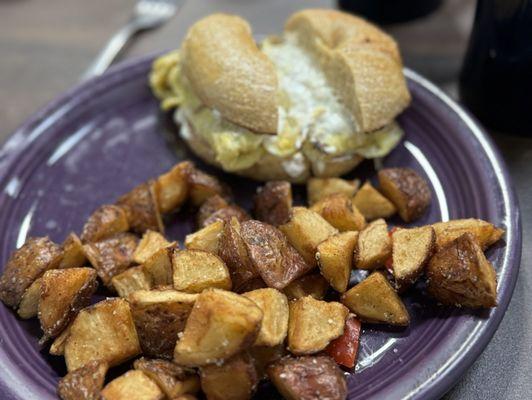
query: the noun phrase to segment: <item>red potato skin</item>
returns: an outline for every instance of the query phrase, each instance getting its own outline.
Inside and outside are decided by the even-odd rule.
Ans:
[[[344,331],[344,334],[340,337],[332,341],[326,349],[325,352],[335,360],[337,364],[341,365],[348,368],[352,368],[355,366],[358,352],[361,327],[361,323],[354,314],[350,314],[346,320]]]

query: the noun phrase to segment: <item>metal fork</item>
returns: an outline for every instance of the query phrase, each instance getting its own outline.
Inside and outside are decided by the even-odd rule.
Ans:
[[[82,76],[82,80],[102,74],[113,62],[128,42],[132,38],[139,32],[156,28],[163,24],[176,14],[178,7],[176,0],[139,0],[136,5],[133,14],[128,23],[115,33],[90,66]]]

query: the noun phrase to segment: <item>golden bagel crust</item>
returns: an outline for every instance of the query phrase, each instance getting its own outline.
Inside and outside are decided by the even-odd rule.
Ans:
[[[185,75],[195,92],[204,104],[219,111],[224,118],[236,124],[257,132],[273,134],[277,133],[278,115],[278,107],[276,95],[278,83],[275,67],[268,57],[259,50],[253,38],[251,28],[245,20],[237,16],[222,14],[213,14],[198,21],[189,30],[182,47],[182,65]]]

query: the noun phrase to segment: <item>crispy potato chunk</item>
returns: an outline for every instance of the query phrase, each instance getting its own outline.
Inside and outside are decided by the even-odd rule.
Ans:
[[[398,290],[402,291],[411,286],[417,279],[421,275],[426,264],[433,252],[435,241],[434,229],[430,226],[408,229],[398,229],[394,232],[392,237],[393,245],[392,257],[393,261],[393,273]]]
[[[272,382],[286,400],[291,400],[316,399],[339,400],[345,400],[347,396],[347,385],[343,372],[338,366],[330,357],[323,355],[316,356],[290,357],[286,357],[271,365],[268,369],[268,374]]]
[[[18,306],[26,290],[33,282],[44,274],[47,270],[57,268],[61,260],[62,253],[61,248],[47,237],[41,237],[39,238],[29,238],[23,246],[17,250],[11,255],[4,268],[3,273],[0,279],[0,300],[10,307],[15,308]]]
[[[65,348],[66,344],[66,342],[70,334],[70,325],[69,325],[58,335],[52,343],[49,350],[49,353],[53,355],[60,356],[64,355]]]
[[[92,294],[96,291],[98,285],[96,271],[91,268],[71,268],[69,269],[59,269],[47,271],[42,278],[40,297],[38,308],[38,314],[40,322],[45,338],[55,337],[62,332],[73,319],[81,309],[89,305]]]
[[[278,227],[286,236],[289,242],[303,257],[308,264],[316,267],[317,263],[315,256],[318,244],[330,236],[338,233],[338,230],[331,225],[317,213],[306,208],[302,207],[292,207],[291,218],[289,222]]]
[[[251,399],[259,381],[258,375],[252,359],[248,354],[242,353],[228,360],[222,365],[215,364],[202,367],[200,372],[202,389],[209,400],[246,400]]]
[[[277,290],[272,288],[263,288],[244,293],[243,296],[247,297],[255,302],[263,312],[263,318],[261,328],[258,336],[254,344],[256,346],[275,346],[283,343],[287,335],[289,312],[288,301],[285,295]]]
[[[201,229],[209,224],[205,224],[205,222],[211,215],[220,210],[229,206],[229,202],[220,195],[216,194],[206,200],[199,208],[197,214],[197,224]]]
[[[271,225],[276,226],[283,224],[289,221],[290,217],[290,211],[292,207],[292,192],[290,183],[286,181],[272,181],[266,183],[264,186],[259,188],[254,199],[254,214],[258,220],[265,222]]]
[[[129,233],[121,233],[101,241],[84,245],[84,250],[88,259],[100,278],[107,287],[112,288],[111,279],[125,270],[130,267],[133,261],[133,255],[137,245],[137,237]]]
[[[405,326],[409,324],[409,314],[403,303],[383,273],[379,272],[374,272],[364,280],[350,289],[342,296],[341,301],[364,322],[375,323],[381,323],[393,325]]]
[[[318,300],[323,299],[329,287],[327,280],[319,273],[306,275],[294,281],[283,289],[283,293],[291,300],[298,299],[309,295]]]
[[[267,346],[254,346],[247,351],[252,358],[260,380],[267,378],[266,371],[269,365],[270,365],[277,361],[287,354],[284,343],[273,347]]]
[[[115,366],[139,354],[141,350],[128,302],[120,297],[102,301],[80,311],[70,326],[69,335],[66,341],[64,353],[68,371],[77,369],[94,360],[103,360],[108,362],[109,366]]]
[[[120,297],[126,298],[132,293],[138,290],[149,290],[154,286],[150,275],[145,273],[143,266],[137,266],[128,269],[112,278],[111,282],[114,288]]]
[[[369,224],[360,234],[358,240],[354,253],[354,260],[356,268],[363,269],[373,269],[381,267],[392,254],[392,241],[388,233],[386,222],[382,219],[379,219]]]
[[[38,316],[38,307],[40,296],[41,291],[42,277],[33,282],[27,290],[24,293],[19,305],[17,312],[19,316],[23,319],[29,319]]]
[[[107,363],[99,360],[94,360],[79,368],[70,372],[59,381],[57,391],[58,394],[62,400],[100,400],[100,396],[103,386],[108,367]]]
[[[367,181],[354,196],[352,201],[354,206],[360,211],[367,221],[372,221],[381,218],[389,218],[397,212],[395,205],[391,202],[372,186],[371,182]]]
[[[321,274],[335,290],[341,293],[346,291],[350,276],[353,264],[353,253],[358,239],[359,233],[355,231],[348,231],[331,236],[327,239],[318,245],[316,256],[319,266]]]
[[[346,180],[339,178],[310,178],[307,183],[307,194],[309,205],[313,205],[323,198],[333,194],[339,193],[344,194],[350,198],[354,196],[358,189],[360,184],[360,180]]]
[[[409,168],[390,168],[388,169],[383,169],[378,172],[378,177],[381,190],[388,199],[397,207],[400,217],[406,222],[411,222],[421,217],[429,206],[431,201],[431,191],[427,182],[416,172]]]
[[[138,335],[143,353],[149,357],[166,358],[171,359],[179,333],[183,331],[188,317],[197,298],[197,295],[178,292],[174,290],[142,290],[131,293],[128,299],[131,307],[131,311]]]
[[[311,210],[321,215],[324,219],[341,232],[348,231],[358,231],[363,229],[366,224],[364,217],[356,207],[352,203],[350,198],[343,194],[337,193],[323,198],[312,206]]]
[[[292,353],[300,355],[317,353],[325,348],[332,340],[337,338],[343,334],[344,330],[345,320],[349,312],[345,306],[337,302],[328,302],[314,299],[312,296],[307,296],[290,303],[290,314],[288,332],[288,348]]]
[[[444,304],[476,308],[483,307],[495,307],[497,303],[497,290],[496,273],[492,265],[486,258],[474,235],[470,233],[465,233],[438,251],[429,262],[426,273],[429,293],[439,301]]]
[[[161,249],[168,247],[175,244],[175,242],[173,243],[168,242],[165,237],[158,232],[147,230],[143,235],[138,245],[133,254],[133,260],[135,263],[142,264],[146,262],[151,256]]]
[[[278,289],[282,289],[294,280],[307,273],[313,266],[306,263],[302,256],[289,244],[287,238],[276,228],[260,221],[250,220],[242,223],[241,228],[241,236],[247,248],[248,255],[252,262],[254,267],[259,273],[261,277],[268,286]]]
[[[156,179],[154,189],[159,208],[162,213],[168,213],[177,209],[186,201],[189,191],[189,187],[187,175],[193,169],[193,164],[188,161],[184,161],[177,164],[169,171]]]
[[[187,235],[185,239],[185,248],[193,250],[201,250],[209,252],[214,254],[218,254],[219,244],[220,238],[221,238],[224,225],[224,222],[218,220],[194,233]]]
[[[139,185],[126,194],[120,197],[116,204],[122,207],[125,211],[131,230],[138,233],[142,233],[148,230],[164,232],[164,226],[162,220],[155,193],[155,185],[153,181],[149,181]]]
[[[190,190],[189,193],[189,201],[195,206],[200,206],[209,198],[215,195],[219,195],[226,199],[231,197],[229,188],[221,183],[217,178],[202,171],[196,168],[192,168],[187,177]]]
[[[190,393],[195,393],[199,391],[200,387],[199,378],[193,370],[186,369],[166,360],[156,359],[149,359],[142,357],[134,362],[134,368],[143,372],[159,386],[168,399],[174,399],[179,396]]]
[[[471,233],[477,241],[483,250],[484,250],[499,240],[504,233],[503,229],[498,228],[492,224],[483,220],[470,218],[471,219],[462,219],[436,223],[432,225],[435,231],[437,248],[440,249],[444,247],[465,233]]]
[[[128,231],[130,226],[127,217],[126,211],[122,207],[115,205],[103,205],[93,212],[83,227],[80,239],[84,242],[96,242],[119,233]]]
[[[234,218],[241,222],[251,219],[249,215],[245,210],[240,207],[236,205],[230,205],[217,211],[210,215],[203,223],[202,227],[207,226],[217,221],[227,222]]]
[[[148,276],[152,283],[152,287],[171,285],[173,284],[173,272],[171,258],[173,251],[177,250],[177,244],[170,244],[170,247],[162,248],[155,252],[143,265],[143,269],[146,275]]]
[[[156,383],[140,370],[130,370],[107,384],[101,392],[101,400],[129,400],[133,399],[138,400],[162,400],[166,397]]]
[[[231,290],[231,280],[228,268],[222,260],[214,254],[199,250],[183,250],[181,251],[174,251],[172,255],[173,277],[173,284],[175,289],[189,293],[199,293],[208,288],[217,288]]]
[[[218,362],[229,358],[252,345],[255,341],[259,333],[263,316],[262,310],[251,300],[243,296],[230,292],[218,289],[207,289],[199,295],[188,319],[181,339],[177,342],[174,354],[174,361],[180,365],[193,366],[202,366]]]
[[[61,261],[58,268],[62,269],[71,268],[76,268],[84,266],[87,260],[83,249],[83,245],[79,237],[74,233],[70,233],[66,240],[62,243],[62,250],[63,252]]]

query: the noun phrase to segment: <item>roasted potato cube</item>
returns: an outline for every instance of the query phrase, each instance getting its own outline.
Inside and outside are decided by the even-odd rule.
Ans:
[[[339,178],[310,178],[307,183],[307,194],[309,205],[311,206],[323,198],[333,194],[339,193],[344,194],[350,198],[354,196],[358,189],[360,184],[359,180],[346,180]]]
[[[114,288],[120,297],[127,298],[132,293],[138,290],[149,290],[154,286],[150,275],[145,273],[143,266],[137,266],[128,269],[112,278],[111,282]]]
[[[217,211],[212,214],[207,218],[206,218],[201,227],[207,226],[217,221],[227,222],[234,218],[241,222],[251,219],[249,215],[245,210],[240,207],[236,205],[230,205]]]
[[[346,291],[350,276],[353,264],[353,254],[359,234],[355,231],[347,231],[330,237],[318,245],[316,256],[319,266],[322,275],[335,290],[341,293]]]
[[[327,280],[319,273],[307,275],[295,280],[283,289],[283,293],[291,300],[298,299],[309,295],[318,300],[323,299],[329,287]]]
[[[381,191],[397,208],[400,216],[406,223],[411,222],[421,217],[429,206],[431,201],[431,191],[427,182],[416,172],[409,168],[391,168],[387,169],[383,169],[378,172],[378,177]]]
[[[252,359],[248,354],[242,353],[228,360],[222,365],[213,364],[201,368],[200,377],[201,375],[201,386],[208,400],[246,400],[251,399],[259,381],[258,375]]]
[[[129,305],[125,299],[114,298],[102,301],[80,311],[70,326],[64,353],[68,371],[72,371],[83,366],[92,360],[102,360],[108,362],[109,366],[115,366],[139,354],[141,350]]]
[[[398,290],[403,291],[412,285],[422,273],[426,264],[433,252],[435,241],[434,229],[430,226],[423,226],[423,227],[408,229],[397,229],[393,234],[392,238],[393,246],[392,244],[393,273]]]
[[[153,254],[143,265],[143,269],[146,275],[148,276],[152,283],[152,287],[163,286],[168,285],[172,286],[173,282],[173,270],[171,260],[172,255],[174,251],[178,250],[177,244],[171,244],[170,247],[162,248]]]
[[[376,189],[372,185],[368,180],[354,196],[352,201],[354,206],[360,211],[367,221],[372,221],[381,218],[388,218],[395,214],[397,210],[394,204],[385,197]]]
[[[130,370],[112,381],[105,386],[101,393],[101,400],[129,400],[133,399],[138,400],[162,400],[166,397],[156,383],[140,370]]]
[[[470,218],[471,219],[462,219],[436,223],[432,225],[434,229],[436,237],[436,245],[439,250],[467,232],[471,233],[477,241],[483,250],[484,250],[499,240],[504,233],[503,229],[498,228],[492,224],[483,220]]]
[[[183,250],[181,251],[174,251],[172,255],[173,277],[173,284],[175,289],[189,293],[199,293],[208,288],[217,288],[231,290],[231,280],[228,268],[222,260],[217,256],[211,253],[200,250]]]
[[[286,181],[272,181],[266,183],[263,187],[259,188],[254,199],[254,214],[258,220],[262,221],[274,226],[277,226],[288,222],[290,218],[290,213],[292,206],[292,192],[290,183]]]
[[[143,352],[146,356],[171,359],[179,333],[183,331],[188,317],[196,300],[197,295],[178,292],[174,290],[142,290],[131,293],[128,299],[131,307],[131,311]]]
[[[261,328],[258,336],[255,342],[254,346],[275,346],[283,343],[287,335],[289,312],[288,301],[285,295],[277,290],[272,288],[264,288],[251,291],[242,295],[254,301],[263,312],[263,318]]]
[[[100,278],[107,287],[112,288],[111,279],[117,275],[124,271],[132,265],[134,252],[137,246],[137,237],[129,233],[122,233],[108,238],[101,241],[84,245],[84,250],[88,259]]]
[[[261,277],[268,286],[278,289],[282,289],[294,280],[307,273],[313,266],[306,263],[302,256],[289,244],[287,239],[277,228],[259,221],[252,220],[241,223],[241,236],[247,248],[248,254],[252,262],[254,267],[259,273]]]
[[[197,214],[197,223],[200,228],[202,228],[208,225],[204,223],[206,219],[210,217],[214,213],[219,210],[220,210],[229,206],[229,202],[221,196],[216,194],[206,200],[199,208]]]
[[[230,192],[228,187],[220,182],[217,178],[193,167],[187,176],[187,180],[190,188],[189,197],[190,202],[195,206],[200,206],[209,198],[215,195],[219,195],[226,199],[231,197]]]
[[[158,385],[167,397],[172,400],[181,395],[189,393],[195,393],[199,391],[200,387],[200,382],[198,377],[193,370],[186,369],[166,360],[158,359],[149,359],[142,357],[134,362],[134,368],[143,372]]]
[[[294,354],[312,354],[323,350],[332,340],[337,338],[343,334],[344,330],[345,320],[349,312],[345,306],[337,302],[328,302],[314,299],[311,295],[294,301],[290,303],[290,313],[288,331],[288,349]]]
[[[214,254],[218,254],[219,244],[223,229],[225,223],[221,221],[217,221],[192,234],[187,235],[185,239],[185,247],[188,249],[201,250],[209,252]]]
[[[17,308],[27,288],[37,279],[44,274],[47,270],[57,268],[61,260],[62,253],[61,248],[47,237],[41,237],[39,238],[29,238],[23,246],[10,255],[0,280],[0,300],[10,307]]]
[[[79,237],[74,233],[70,233],[66,240],[62,243],[62,256],[61,261],[58,268],[62,269],[83,267],[87,260],[83,249],[83,245]]]
[[[40,296],[41,291],[42,277],[33,282],[27,290],[24,293],[19,305],[17,312],[19,316],[23,319],[29,319],[38,316],[38,307]]]
[[[366,224],[364,217],[356,207],[352,203],[350,198],[343,194],[337,193],[323,198],[312,206],[311,210],[321,215],[324,219],[341,232],[348,231],[358,231],[363,229]]]
[[[162,220],[155,193],[155,185],[153,181],[149,181],[139,185],[126,194],[120,197],[116,204],[120,206],[125,210],[128,222],[131,230],[137,233],[143,233],[148,230],[164,232],[164,226]]]
[[[291,400],[316,399],[339,400],[345,400],[347,396],[347,386],[344,374],[335,362],[330,357],[323,355],[315,355],[317,356],[290,357],[286,357],[271,365],[268,369],[268,374],[272,382],[286,400]]]
[[[218,362],[227,359],[251,346],[255,341],[260,330],[263,314],[260,308],[251,300],[243,296],[230,292],[218,289],[207,289],[199,295],[188,319],[183,334],[177,343],[174,354],[174,361],[180,365],[191,366],[202,366]]]
[[[126,211],[122,207],[115,205],[103,205],[93,212],[83,227],[80,239],[84,242],[96,242],[119,233],[128,231],[130,226],[127,217]]]
[[[156,181],[154,186],[157,201],[159,208],[162,213],[168,213],[180,207],[186,200],[189,192],[188,175],[193,168],[193,164],[187,160],[174,166],[171,170],[164,174],[159,176]]]
[[[409,314],[403,303],[383,273],[377,271],[349,290],[342,296],[341,301],[364,322],[375,323],[381,323],[393,325],[405,326],[409,324]]]
[[[266,371],[268,366],[280,359],[287,354],[284,343],[273,347],[267,346],[255,346],[251,347],[248,351],[249,355],[253,358],[255,367],[257,371],[258,376],[260,380],[267,378]]]
[[[379,219],[369,224],[365,229],[360,232],[357,244],[354,253],[354,260],[356,268],[363,269],[375,269],[381,267],[392,254],[392,241],[388,232],[386,223],[383,219]]]
[[[49,353],[53,355],[60,356],[64,355],[65,348],[66,344],[66,342],[70,334],[70,326],[69,324],[61,333],[61,334],[56,337],[52,343],[49,350]]]
[[[302,207],[293,207],[290,221],[278,227],[286,236],[291,245],[300,253],[308,264],[316,267],[317,263],[315,256],[316,251],[319,244],[330,236],[338,233],[338,230],[331,225],[317,213],[306,208]]]
[[[62,400],[100,400],[100,396],[104,383],[108,367],[106,362],[96,360],[88,363],[82,367],[70,372],[59,381],[57,391],[58,394]]]
[[[55,337],[62,332],[73,319],[81,309],[89,305],[92,294],[96,291],[98,285],[96,271],[91,268],[72,268],[68,269],[57,269],[48,271],[43,275],[42,280],[40,298],[38,306],[38,314],[40,322],[45,338]]]
[[[137,246],[133,255],[133,260],[135,263],[142,264],[146,262],[151,256],[161,249],[174,245],[175,245],[175,242],[173,243],[168,242],[165,237],[158,232],[147,230],[143,235]]]
[[[497,303],[497,290],[496,273],[492,265],[486,258],[474,235],[470,233],[465,233],[438,251],[429,262],[426,273],[428,292],[440,302],[444,304],[476,308],[483,307],[495,307]]]

